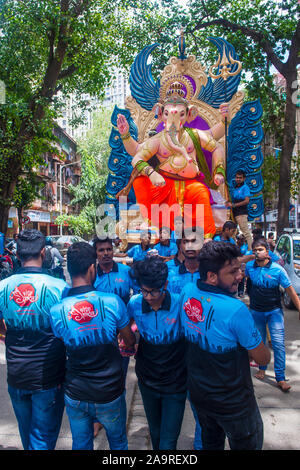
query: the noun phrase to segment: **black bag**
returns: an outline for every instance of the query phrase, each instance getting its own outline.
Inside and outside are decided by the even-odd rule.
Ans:
[[[51,269],[53,260],[51,248],[50,246],[46,246],[45,251],[45,257],[43,263],[43,268],[47,269]]]

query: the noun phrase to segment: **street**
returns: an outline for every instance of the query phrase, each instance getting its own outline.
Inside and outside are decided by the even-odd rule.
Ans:
[[[299,450],[300,414],[300,325],[297,311],[285,309],[286,345],[286,376],[292,386],[291,392],[284,394],[276,385],[273,369],[273,356],[263,382],[253,377],[253,382],[257,399],[264,423],[264,450]],[[151,448],[147,424],[140,395],[138,389],[134,369],[134,359],[131,360],[128,372],[126,389],[128,413],[128,430],[129,450],[150,450]],[[22,450],[16,421],[7,391],[5,355],[4,344],[0,340],[0,450]],[[190,407],[187,401],[185,414],[181,432],[178,443],[178,450],[193,450],[194,420]],[[72,442],[68,421],[65,414],[56,449],[61,450],[71,450]],[[109,450],[104,430],[101,430],[95,440],[95,450]],[[257,369],[251,368],[253,376]]]

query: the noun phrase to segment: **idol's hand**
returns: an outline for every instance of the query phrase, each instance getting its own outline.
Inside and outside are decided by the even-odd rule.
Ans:
[[[118,114],[117,121],[117,127],[120,134],[122,135],[126,134],[129,130],[129,125],[127,121],[127,120],[124,115],[120,114]]]
[[[224,176],[221,174],[216,174],[214,177],[214,182],[218,187],[221,184],[223,184],[225,180],[224,181]]]
[[[161,187],[166,185],[164,184],[166,184],[164,179],[158,172],[154,171],[154,172],[150,174],[149,178],[151,182],[154,186],[156,186]]]
[[[222,116],[222,120],[225,121],[225,117],[226,117],[228,122],[230,122],[231,118],[229,107],[228,103],[222,103],[219,108],[219,110]]]

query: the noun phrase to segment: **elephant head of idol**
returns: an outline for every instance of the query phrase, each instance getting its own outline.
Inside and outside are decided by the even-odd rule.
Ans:
[[[184,95],[183,86],[180,82],[173,82],[170,86],[166,94],[164,101],[156,104],[153,109],[157,117],[158,121],[163,123],[169,146],[176,152],[182,153],[189,161],[186,150],[180,143],[180,136],[185,124],[194,120],[198,113],[196,106],[190,106]]]

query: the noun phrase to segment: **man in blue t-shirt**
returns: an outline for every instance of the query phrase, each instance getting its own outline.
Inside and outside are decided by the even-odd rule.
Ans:
[[[113,293],[119,296],[127,306],[131,295],[138,292],[138,286],[135,284],[130,276],[130,267],[120,263],[116,263],[113,259],[113,241],[108,238],[102,239],[96,238],[93,243],[96,252],[98,264],[97,265],[97,274],[94,286],[97,291],[109,293]],[[122,356],[123,354],[123,369],[126,378],[130,357],[130,355],[134,355],[134,351],[128,351],[121,341],[120,350]]]
[[[259,239],[253,242],[252,248],[256,258],[246,264],[245,276],[248,278],[247,285],[247,289],[250,300],[250,309],[257,327],[260,332],[264,342],[266,341],[266,328],[268,324],[274,355],[274,368],[276,381],[281,390],[285,392],[289,391],[291,387],[286,381],[285,376],[285,364],[284,317],[281,304],[281,297],[280,286],[284,288],[294,303],[300,313],[300,301],[285,270],[277,263],[271,261],[269,251],[268,243],[263,239]],[[263,380],[265,375],[266,366],[260,366],[259,371],[256,375],[257,378]]]
[[[232,208],[233,215],[240,229],[244,235],[247,242],[249,248],[252,244],[252,238],[251,233],[248,226],[248,206],[250,199],[251,194],[249,186],[246,183],[246,173],[242,170],[238,170],[235,176],[235,180],[233,190],[231,196],[233,202],[227,202],[226,206]]]
[[[242,276],[239,257],[240,253],[238,246],[229,243],[212,241],[203,245],[199,255],[200,281],[185,285],[181,297],[181,324],[188,343],[187,359],[188,389],[202,429],[203,450],[224,450],[226,435],[231,449],[258,450],[262,448],[263,440],[263,424],[255,398],[251,377],[249,362],[249,355],[259,364],[267,364],[270,360],[270,352],[263,342],[247,307],[239,300],[234,297]]]
[[[133,347],[135,343],[135,337],[131,331],[125,304],[118,296],[96,291],[93,286],[96,276],[96,252],[90,244],[83,242],[78,242],[69,247],[67,254],[67,266],[72,282],[72,287],[65,298],[51,309],[51,324],[55,335],[65,343],[67,354],[66,374],[64,384],[66,409],[69,418],[73,442],[72,449],[92,450],[94,434],[93,423],[98,420],[104,426],[111,450],[123,450],[128,448],[126,433],[126,418],[125,379],[122,368],[122,361],[117,342],[118,331],[128,347]]]
[[[153,256],[137,263],[133,268],[133,275],[141,287],[141,294],[132,297],[128,305],[128,315],[135,320],[140,336],[136,359],[136,372],[150,431],[153,450],[175,450],[177,441],[180,431],[185,408],[186,390],[185,341],[181,333],[180,322],[179,295],[168,292],[168,284],[167,280],[168,270],[166,263],[157,256]]]
[[[177,238],[175,244],[176,242],[177,251],[176,255],[171,259],[168,261],[166,261],[166,263],[168,267],[169,273],[178,267],[184,260],[185,259],[183,254],[181,250],[181,237],[179,238]]]
[[[155,244],[153,248],[157,250],[159,256],[165,261],[167,261],[174,257],[177,253],[177,247],[175,242],[170,240],[170,229],[167,227],[160,227],[159,232],[159,243]]]
[[[59,302],[64,294],[69,288],[65,281],[49,276],[47,270],[42,269],[42,265],[45,255],[45,236],[37,230],[25,230],[19,233],[17,244],[17,254],[21,262],[22,267],[13,275],[0,282],[0,320],[3,319],[7,328],[5,342],[6,346],[7,374],[8,389],[18,423],[22,443],[25,450],[54,450],[61,425],[64,407],[62,387],[65,371],[65,348],[62,342],[54,336],[51,327],[49,313],[51,307]]]
[[[127,256],[131,258],[133,258],[133,262],[143,260],[149,253],[151,249],[150,245],[151,241],[151,232],[150,230],[148,231],[142,231],[140,234],[140,239],[141,243],[133,246],[127,252]]]
[[[113,293],[117,295],[127,304],[132,294],[137,292],[137,288],[133,282],[129,274],[130,272],[130,267],[121,263],[116,263],[113,259],[113,241],[108,238],[102,239],[96,238],[93,243],[93,245],[96,251],[98,264],[97,267],[97,274],[94,286],[96,290],[108,293]]]
[[[199,278],[199,267],[198,256],[204,241],[203,234],[199,228],[192,228],[194,229],[183,231],[180,243],[180,249],[184,259],[182,263],[172,267],[169,272],[168,279],[168,289],[172,292],[180,294],[185,284],[189,282],[196,282]]]
[[[223,226],[221,234],[219,235],[214,236],[213,241],[218,241],[229,242],[233,244],[236,244],[234,237],[236,233],[237,225],[232,221],[226,221]]]

